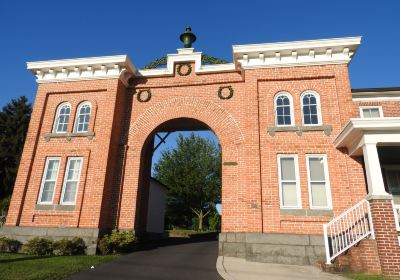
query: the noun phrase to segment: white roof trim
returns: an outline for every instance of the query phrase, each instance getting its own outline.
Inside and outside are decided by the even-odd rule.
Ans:
[[[400,90],[390,90],[390,89],[386,91],[376,91],[370,90],[359,92],[353,92],[352,95],[352,100],[355,101],[364,102],[385,101],[399,101],[400,99]]]
[[[244,69],[259,68],[291,67],[296,66],[316,65],[349,63],[360,45],[361,37],[350,37],[346,38],[339,38],[303,41],[285,42],[261,44],[241,45],[233,45],[234,61],[241,64]]]
[[[354,153],[358,147],[353,146],[359,142],[364,134],[385,133],[393,133],[400,134],[400,117],[385,117],[383,118],[351,118],[350,120],[336,137],[332,143],[338,148],[345,147],[349,149],[350,155]]]
[[[136,73],[136,68],[132,63],[127,55],[117,55],[115,56],[93,57],[72,59],[56,60],[31,62],[27,62],[27,69],[37,76],[37,83],[47,83],[71,81],[104,79],[119,78],[127,86],[127,81],[132,74]]]

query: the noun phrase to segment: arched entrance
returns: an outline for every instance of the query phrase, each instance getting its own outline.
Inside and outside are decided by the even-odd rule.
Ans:
[[[203,132],[210,131],[210,128],[205,124],[197,120],[188,118],[179,118],[173,119],[159,125],[147,138],[142,149],[141,156],[141,163],[139,173],[139,179],[138,192],[136,204],[136,209],[135,230],[137,234],[146,232],[152,236],[160,234],[161,218],[161,214],[165,218],[163,214],[164,212],[165,194],[167,193],[167,189],[170,185],[163,186],[161,183],[152,177],[153,168],[155,163],[154,156],[159,154],[158,148],[162,149],[163,146],[158,134],[172,133],[170,137],[174,138],[178,136],[176,132],[182,133],[186,132],[203,131]],[[184,209],[188,210],[186,203],[191,203],[187,200],[184,204],[180,206],[178,211],[173,214],[175,218],[179,216],[179,221],[175,220],[174,226],[185,224],[184,228],[188,228],[188,224],[183,222],[185,217],[194,217],[192,210],[187,211],[183,213]],[[219,195],[214,195],[211,199],[218,202]],[[221,186],[215,185],[216,193]],[[204,171],[199,169],[197,175]],[[196,197],[206,197],[205,194]],[[216,144],[220,142],[214,138]],[[162,230],[167,229],[167,227],[162,227]],[[198,178],[202,180],[206,178]],[[212,135],[212,132],[207,135]],[[186,186],[190,189],[191,186]],[[219,162],[219,169],[221,167]],[[169,192],[171,196],[171,189]],[[168,210],[172,209],[167,207]]]
[[[176,130],[195,129],[209,129],[213,131],[220,141],[222,152],[222,202],[223,206],[222,215],[222,231],[245,231],[247,225],[242,217],[246,214],[246,206],[240,186],[244,184],[240,175],[243,170],[243,163],[240,155],[244,152],[242,147],[243,135],[235,120],[225,109],[210,101],[189,97],[175,98],[163,102],[157,103],[146,110],[132,122],[129,133],[128,145],[121,199],[120,209],[118,217],[118,228],[127,229],[143,230],[145,223],[143,216],[146,208],[146,192],[143,186],[147,184],[143,176],[147,172],[140,172],[146,169],[149,173],[150,164],[149,160],[152,146],[149,139],[154,139],[150,136],[159,128]]]

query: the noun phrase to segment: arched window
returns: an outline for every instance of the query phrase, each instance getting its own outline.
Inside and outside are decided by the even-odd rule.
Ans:
[[[302,111],[303,121],[303,125],[319,125],[321,124],[321,120],[320,103],[319,96],[316,92],[312,91],[307,91],[302,94],[301,99]]]
[[[289,126],[294,124],[293,116],[292,97],[290,94],[285,92],[286,93],[280,93],[276,95],[275,100],[275,111],[276,125],[279,126]]]
[[[83,132],[87,132],[89,127],[91,112],[91,106],[90,102],[82,102],[78,107],[76,115],[74,128],[74,132],[80,133]]]
[[[53,128],[53,132],[56,133],[63,133],[67,132],[68,125],[70,117],[71,107],[69,103],[63,103],[58,106],[56,115]]]

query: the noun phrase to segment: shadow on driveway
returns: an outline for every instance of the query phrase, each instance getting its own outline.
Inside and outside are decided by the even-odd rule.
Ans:
[[[162,241],[154,242],[148,242],[140,246],[139,250],[124,256],[114,261],[100,265],[97,267],[80,272],[67,279],[73,280],[96,279],[118,280],[123,279],[162,280],[189,280],[221,280],[216,269],[216,263],[218,252],[218,242],[213,238],[197,238],[171,238]]]

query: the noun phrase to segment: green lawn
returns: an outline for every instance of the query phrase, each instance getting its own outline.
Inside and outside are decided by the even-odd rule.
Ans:
[[[0,253],[0,279],[5,280],[40,280],[44,279],[49,280],[54,280],[63,279],[67,276],[82,270],[88,269],[92,266],[95,266],[103,262],[110,261],[119,257],[118,255],[100,256],[62,256],[40,257],[22,254]]]

